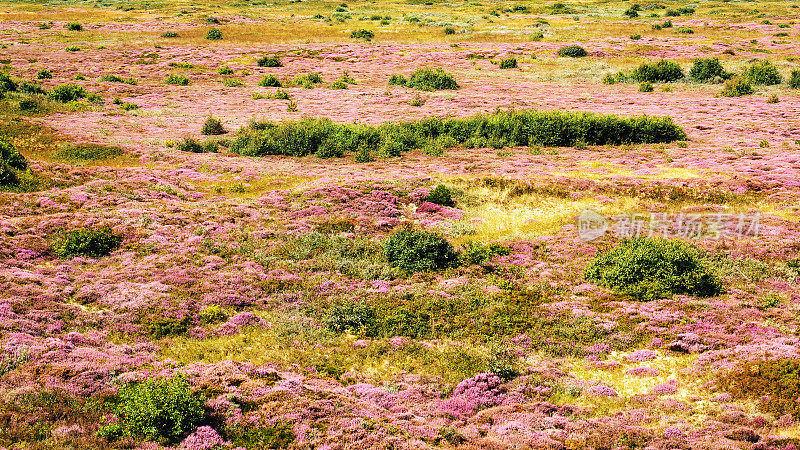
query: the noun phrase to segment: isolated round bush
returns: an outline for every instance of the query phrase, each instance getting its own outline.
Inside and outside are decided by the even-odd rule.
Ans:
[[[445,71],[441,68],[421,68],[416,71],[408,80],[405,84],[406,87],[427,91],[442,90],[454,90],[460,88],[453,76]]]
[[[426,198],[425,201],[443,206],[447,206],[449,207],[455,205],[452,199],[450,190],[444,185],[440,184],[432,191],[429,194]]]
[[[686,294],[701,297],[707,297],[719,294],[722,290],[722,283],[701,258],[699,250],[694,246],[675,240],[640,238],[624,241],[612,249],[599,255],[591,261],[585,271],[585,277],[601,285],[635,297],[644,301],[668,297],[674,294]]]
[[[66,232],[57,238],[53,245],[53,250],[55,254],[61,258],[67,258],[75,256],[101,257],[106,256],[119,247],[123,239],[122,236],[116,235],[109,227],[105,226],[98,229],[94,229],[82,228]]]
[[[364,29],[358,29],[360,30],[353,31],[350,36],[350,38],[357,39],[363,39],[367,41],[369,41],[374,38],[374,32],[370,30]]]
[[[661,60],[654,64],[646,63],[642,64],[631,73],[631,77],[634,81],[641,82],[672,82],[683,78],[684,74],[680,66],[674,62],[666,60]]]
[[[774,85],[782,83],[782,77],[775,66],[769,61],[757,61],[748,67],[743,74],[743,78],[755,85]]]
[[[52,89],[49,96],[52,100],[60,102],[66,102],[75,101],[85,97],[89,94],[87,92],[82,86],[71,84],[59,85]]]
[[[411,272],[435,271],[455,266],[458,260],[458,256],[450,243],[442,237],[434,233],[409,229],[404,229],[390,236],[385,243],[385,253],[390,264],[401,269]]]
[[[82,29],[83,29],[81,24],[76,22],[70,22],[64,27],[68,30],[71,31],[82,31]]]
[[[690,70],[690,77],[695,80],[703,82],[713,81],[718,78],[723,79],[728,79],[732,75],[725,71],[718,58],[699,58],[694,60],[692,67]]]
[[[0,138],[0,161],[4,162],[11,168],[19,170],[25,170],[27,167],[27,160],[15,148],[12,143]]]
[[[580,57],[584,57],[588,55],[588,53],[585,49],[578,45],[572,45],[561,48],[557,51],[557,55],[561,57],[574,57],[572,58]]]
[[[207,135],[219,135],[227,133],[227,131],[222,124],[220,120],[210,115],[205,121],[200,134]]]
[[[788,82],[788,86],[793,89],[800,89],[800,70],[792,70],[790,78]]]
[[[517,68],[517,62],[516,58],[507,58],[500,61],[499,66],[500,69],[504,69]]]
[[[222,33],[218,28],[212,28],[210,29],[209,29],[205,37],[205,39],[212,40],[219,40],[223,38]]]
[[[745,79],[740,77],[736,77],[727,81],[724,85],[722,90],[721,95],[727,97],[736,97],[753,94],[755,92],[750,82]]]
[[[278,58],[274,56],[264,56],[257,61],[257,65],[260,67],[280,67],[283,65]]]

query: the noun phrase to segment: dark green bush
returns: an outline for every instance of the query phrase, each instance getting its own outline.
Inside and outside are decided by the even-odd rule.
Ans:
[[[328,328],[335,332],[340,333],[347,332],[358,333],[363,331],[369,335],[374,335],[374,331],[376,326],[376,318],[375,311],[369,306],[363,303],[345,303],[345,304],[334,306],[329,310],[326,322]]]
[[[17,90],[17,84],[11,77],[4,73],[0,71],[0,93],[5,92],[13,92]]]
[[[753,94],[755,92],[749,81],[743,78],[737,77],[725,82],[722,90],[721,95],[727,97],[736,97]]]
[[[258,85],[264,87],[280,87],[282,86],[280,82],[275,75],[271,74],[265,76],[259,81]]]
[[[701,258],[699,250],[695,247],[679,241],[660,239],[641,238],[624,241],[612,249],[595,257],[585,270],[586,278],[601,285],[635,297],[644,301],[668,297],[674,294],[686,294],[701,297],[707,297],[717,295],[722,292],[722,283]]]
[[[123,154],[123,150],[117,147],[94,144],[65,144],[54,153],[54,157],[59,160],[69,162],[75,164],[83,164],[90,163],[95,161],[112,159]]]
[[[209,29],[205,37],[205,39],[210,40],[219,40],[223,39],[223,36],[221,31],[217,28],[213,28]]]
[[[499,69],[504,69],[517,68],[517,62],[516,58],[506,58],[502,60],[501,60],[499,64]]]
[[[118,249],[123,239],[123,237],[114,233],[109,227],[105,226],[97,229],[82,228],[61,233],[61,235],[57,237],[52,246],[54,253],[61,258],[67,258],[75,256],[100,257],[106,256],[115,250]]]
[[[633,18],[639,17],[638,10],[632,7],[625,10],[624,14],[626,17]]]
[[[630,77],[635,81],[640,82],[670,82],[678,80],[684,77],[684,73],[678,64],[667,60],[661,60],[656,63],[652,64],[645,63],[641,65],[631,73]]]
[[[444,32],[445,35],[453,35],[457,32],[456,31],[454,28],[450,27],[445,27]]]
[[[392,266],[411,272],[435,271],[458,265],[458,256],[450,243],[442,237],[434,233],[409,229],[405,229],[395,233],[386,240],[384,247],[387,259]]]
[[[800,396],[800,360],[788,359],[776,359],[757,363],[745,362],[741,363],[732,373],[727,373],[719,378],[720,387],[727,390],[734,397],[740,399],[749,399],[758,401],[761,411],[779,416],[786,414],[791,414],[796,418],[800,413],[800,404],[797,400]]]
[[[578,45],[571,45],[569,46],[563,47],[557,51],[557,55],[561,57],[570,57],[575,58],[580,57],[584,57],[588,55],[588,53],[585,49]]]
[[[638,87],[639,92],[653,92],[654,88],[651,82],[647,81],[640,83],[639,88]]]
[[[46,69],[42,69],[37,72],[37,79],[52,79],[52,74],[50,70]]]
[[[373,40],[374,36],[374,32],[366,29],[358,29],[360,30],[353,31],[350,36],[350,38],[357,39],[363,39],[367,41]]]
[[[179,37],[179,34],[175,32],[168,31],[161,34],[161,37],[168,38],[175,38]]]
[[[429,118],[412,122],[387,123],[376,126],[337,123],[327,119],[310,118],[280,123],[266,122],[254,123],[240,130],[231,146],[231,151],[248,156],[282,155],[303,156],[313,154],[322,148],[340,148],[342,153],[366,150],[387,157],[399,156],[405,152],[447,141],[451,145],[464,145],[479,148],[492,144],[499,148],[506,146],[573,146],[580,142],[590,145],[669,142],[685,139],[685,133],[670,118],[645,116],[628,118],[590,113],[524,110],[520,111],[504,111],[464,118]]]
[[[112,75],[105,75],[100,78],[99,81],[104,82],[111,82],[124,83],[134,85],[138,84],[136,78],[124,78],[116,75],[110,74]]]
[[[790,78],[788,82],[788,86],[793,89],[800,89],[800,70],[792,70]]]
[[[204,146],[198,143],[195,139],[188,137],[177,143],[176,150],[183,151],[195,153],[203,153],[205,150]]]
[[[443,90],[452,90],[460,88],[452,75],[446,72],[441,68],[421,68],[411,75],[405,85],[407,87],[426,91]]]
[[[203,398],[193,393],[190,386],[182,377],[177,376],[173,378],[151,379],[138,383],[127,385],[120,389],[118,403],[115,410],[119,417],[123,435],[145,438],[167,444],[173,445],[178,443],[195,429],[205,419],[204,402]]]
[[[12,143],[0,137],[0,160],[7,164],[11,168],[19,170],[23,170],[27,169],[27,161],[21,153],[14,147]]]
[[[507,255],[510,253],[509,249],[499,244],[493,243],[486,245],[479,242],[469,241],[462,246],[462,250],[460,256],[461,262],[465,265],[482,264],[488,261],[495,255]]]
[[[690,77],[698,81],[705,82],[712,81],[718,78],[725,80],[731,78],[733,75],[725,71],[718,58],[698,58],[694,60],[690,73]]]
[[[41,94],[45,94],[46,92],[41,85],[33,82],[23,81],[19,83],[17,88],[19,92],[26,94],[32,95]]]
[[[82,31],[82,29],[83,29],[81,24],[76,22],[71,22],[67,24],[66,24],[65,28],[70,31]]]
[[[227,131],[222,124],[220,120],[212,116],[209,116],[204,123],[203,128],[202,126],[201,134],[206,135],[219,135],[226,134]]]
[[[185,86],[189,84],[190,82],[189,78],[185,74],[181,73],[171,73],[166,77],[165,82],[167,84],[171,84]]]
[[[742,77],[752,84],[755,85],[776,85],[782,83],[782,77],[775,66],[768,60],[754,62],[743,73]]]
[[[71,84],[60,85],[53,88],[50,93],[49,96],[52,100],[60,102],[69,102],[78,100],[87,96],[88,93],[82,86]]]
[[[434,190],[430,192],[425,201],[443,206],[447,206],[449,207],[454,205],[454,202],[451,197],[451,193],[449,189],[443,184],[439,184]]]
[[[404,75],[398,74],[393,74],[389,79],[388,85],[394,85],[405,86],[407,82],[407,80]]]
[[[282,65],[279,59],[275,56],[264,56],[257,61],[257,65],[260,67],[281,67]]]

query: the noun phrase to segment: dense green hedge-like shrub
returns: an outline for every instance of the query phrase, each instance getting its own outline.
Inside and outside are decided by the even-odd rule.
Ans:
[[[776,85],[782,83],[782,77],[775,66],[769,61],[766,60],[753,63],[743,73],[742,77],[754,85]]]
[[[694,60],[689,76],[693,79],[702,82],[712,81],[718,78],[725,80],[731,78],[733,75],[725,71],[718,58],[698,58]]]
[[[612,249],[595,257],[585,270],[586,278],[601,285],[635,297],[644,301],[668,297],[674,294],[686,294],[701,297],[707,297],[717,295],[722,292],[722,283],[701,258],[699,250],[695,247],[679,241],[660,239],[641,238],[624,241]]]
[[[4,73],[0,71],[0,93],[9,92],[13,92],[17,90],[17,84],[11,77]]]
[[[800,404],[797,400],[800,396],[800,360],[778,359],[756,363],[743,362],[731,373],[727,373],[719,378],[720,387],[726,390],[735,398],[757,400],[762,411],[776,416],[791,414],[795,417],[800,416]]]
[[[578,45],[572,45],[561,48],[557,51],[557,55],[561,57],[570,57],[575,58],[580,57],[584,57],[588,55],[588,53],[585,49]]]
[[[411,272],[435,271],[458,265],[458,256],[453,247],[446,239],[434,233],[405,229],[395,233],[387,239],[384,245],[386,256],[389,263],[395,267]]]
[[[410,122],[387,123],[376,126],[337,123],[328,119],[308,118],[283,123],[257,122],[240,130],[231,146],[231,151],[248,156],[282,155],[304,156],[335,148],[341,154],[366,149],[380,156],[399,156],[405,152],[444,142],[478,148],[494,145],[498,148],[505,146],[573,146],[580,142],[590,145],[616,145],[626,143],[651,143],[668,142],[685,139],[685,133],[667,117],[644,116],[627,118],[589,113],[527,110],[523,111],[504,111],[464,118],[431,118]]]
[[[394,85],[405,86],[407,82],[407,81],[406,77],[400,74],[393,74],[389,79],[388,84],[390,85]]]
[[[504,69],[517,68],[517,62],[516,58],[506,58],[502,60],[501,60],[499,64],[499,69]]]
[[[427,91],[442,90],[454,90],[459,88],[458,84],[453,76],[445,71],[441,68],[421,68],[411,75],[405,84],[406,87]]]
[[[173,445],[178,443],[193,431],[205,419],[204,402],[203,398],[193,393],[188,383],[181,377],[153,379],[125,386],[119,391],[119,400],[115,410],[120,419],[119,427],[123,436],[143,437],[147,439]]]
[[[52,79],[52,73],[50,70],[46,69],[42,69],[37,72],[37,79]]]
[[[282,87],[281,83],[274,74],[268,74],[263,77],[258,83],[259,86],[266,87]]]
[[[639,88],[638,87],[639,92],[653,92],[654,88],[651,82],[647,81],[640,83]]]
[[[443,184],[439,184],[434,190],[430,192],[425,201],[443,206],[453,206],[454,202],[452,199],[450,190]]]
[[[366,29],[358,29],[360,30],[353,31],[350,36],[350,38],[357,39],[363,39],[367,41],[371,41],[374,37],[374,32]]]
[[[61,258],[67,258],[75,256],[100,257],[106,256],[115,250],[118,249],[124,237],[115,234],[109,227],[105,226],[97,229],[82,228],[65,232],[58,236],[52,246],[54,253]]]
[[[683,78],[684,74],[680,66],[676,63],[665,60],[661,60],[653,64],[645,63],[641,65],[631,73],[630,77],[635,81],[640,82],[672,82]]]
[[[27,169],[27,161],[16,149],[10,142],[0,138],[0,186],[14,186],[19,184],[19,178],[18,171]]]
[[[83,29],[81,24],[76,22],[71,22],[67,24],[66,24],[65,28],[70,31],[82,31],[82,29]]]
[[[53,154],[56,159],[76,164],[82,164],[89,163],[94,161],[111,159],[119,156],[123,154],[123,150],[117,147],[94,144],[65,144]]]
[[[445,35],[453,35],[457,32],[456,31],[454,28],[450,27],[445,27],[444,32]]]
[[[282,65],[279,59],[275,56],[264,56],[257,61],[257,65],[260,67],[281,67]]]
[[[727,97],[736,97],[753,94],[755,92],[749,81],[740,77],[736,77],[725,82],[721,95]]]
[[[792,70],[790,78],[788,82],[788,86],[793,89],[800,89],[800,70]]]
[[[210,115],[205,121],[200,134],[207,135],[217,135],[226,134],[227,131],[222,124],[220,120]]]
[[[161,34],[161,37],[168,38],[175,38],[179,37],[179,34],[176,32],[168,31]]]
[[[171,73],[166,77],[165,82],[167,84],[171,84],[185,86],[189,84],[190,82],[189,78],[185,74],[181,73]]]
[[[113,74],[111,75],[105,75],[100,78],[99,81],[104,82],[111,82],[124,83],[133,85],[137,85],[137,80],[131,77],[129,78],[124,78]]]
[[[60,102],[65,102],[75,101],[87,97],[88,93],[82,86],[71,84],[60,85],[53,88],[49,94],[49,96],[52,100]]]
[[[217,28],[212,28],[210,29],[209,29],[205,37],[205,39],[210,40],[219,40],[223,39],[222,31]]]

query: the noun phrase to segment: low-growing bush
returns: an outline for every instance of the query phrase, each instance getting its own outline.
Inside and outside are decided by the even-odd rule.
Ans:
[[[19,184],[19,176],[18,171],[27,169],[28,166],[27,161],[16,149],[12,143],[0,138],[0,186],[14,186]]]
[[[52,79],[52,73],[50,70],[46,69],[42,69],[37,72],[37,79]]]
[[[137,80],[133,78],[124,78],[116,75],[110,74],[112,75],[106,75],[102,76],[99,80],[101,82],[111,82],[124,83],[133,85],[137,85]]]
[[[395,74],[390,76],[388,83],[390,85],[394,85],[405,86],[407,82],[407,81],[406,77],[400,74]]]
[[[194,139],[189,137],[187,137],[178,142],[176,146],[176,150],[195,153],[205,153],[205,147]]]
[[[46,92],[40,84],[35,83],[27,81],[23,81],[18,84],[17,90],[21,93],[32,95],[41,94],[45,94]]]
[[[260,67],[281,67],[282,65],[278,57],[274,56],[264,56],[257,61],[257,65]]]
[[[654,89],[652,83],[648,81],[647,81],[640,83],[639,88],[638,87],[639,92],[653,92]]]
[[[168,38],[175,38],[180,37],[178,33],[176,32],[168,31],[161,34],[161,37]]]
[[[120,419],[119,423],[109,427],[117,427],[123,436],[140,437],[170,445],[175,445],[192,432],[205,419],[204,399],[193,393],[188,383],[180,375],[173,378],[151,379],[127,385],[120,389],[118,401],[115,410]],[[111,431],[107,429],[101,431]]]
[[[450,190],[443,184],[439,184],[425,199],[425,201],[443,206],[447,206],[449,207],[454,206],[454,202],[452,199]]]
[[[582,47],[578,45],[569,45],[571,46],[562,47],[557,51],[557,55],[561,57],[570,57],[575,58],[580,57],[584,57],[588,55],[588,52]]]
[[[84,256],[96,258],[106,256],[118,248],[123,240],[122,236],[115,234],[109,227],[105,226],[97,229],[81,228],[61,233],[55,240],[52,245],[53,252],[60,258],[68,258],[76,256]]]
[[[722,283],[702,259],[699,251],[696,247],[674,240],[642,238],[626,240],[609,251],[600,254],[592,260],[585,270],[586,279],[644,301],[668,297],[674,294],[686,294],[701,297],[707,297],[717,295],[722,292]]]
[[[506,69],[517,68],[517,62],[516,58],[506,58],[502,60],[501,60],[499,64],[499,68],[502,69]]]
[[[462,250],[460,254],[461,263],[465,265],[482,264],[488,261],[493,257],[497,255],[504,256],[510,253],[509,249],[499,244],[493,243],[486,245],[479,242],[469,241],[462,246]]]
[[[171,73],[166,77],[165,82],[167,84],[172,84],[176,85],[185,86],[189,84],[190,82],[189,78],[185,74],[181,73]]]
[[[65,51],[70,52],[76,52],[81,50],[82,49],[78,46],[74,45],[70,46],[65,47]]]
[[[356,333],[363,332],[368,335],[373,335],[377,324],[376,319],[375,311],[365,303],[346,303],[345,304],[334,306],[329,310],[326,322],[328,328],[335,332],[340,333],[347,332]]]
[[[230,66],[224,65],[217,69],[217,73],[221,75],[230,75],[234,73],[234,70],[229,67]]]
[[[462,145],[474,148],[481,148],[490,145],[500,148],[504,146],[573,146],[580,142],[589,145],[615,145],[629,143],[650,143],[669,142],[685,139],[685,132],[667,117],[646,116],[626,118],[610,115],[553,111],[524,111],[503,111],[464,118],[428,118],[417,121],[389,123],[376,126],[340,123],[322,118],[308,118],[282,123],[258,122],[240,130],[231,146],[231,151],[248,156],[282,155],[293,156],[306,156],[327,148],[338,148],[343,153],[364,149],[386,157],[399,156],[405,152],[446,143],[451,146]]]
[[[374,32],[366,29],[358,29],[360,30],[353,31],[350,36],[350,38],[357,39],[363,39],[367,41],[371,41],[374,37]]]
[[[82,31],[83,28],[81,24],[76,22],[71,22],[66,24],[65,28],[70,31]]]
[[[66,102],[75,101],[87,97],[88,93],[82,86],[71,84],[61,85],[55,87],[50,91],[49,96],[52,100],[59,102]]]
[[[220,120],[212,116],[209,116],[204,123],[203,128],[202,126],[201,134],[206,135],[217,135],[226,134],[227,131],[222,124]]]
[[[635,81],[640,82],[671,82],[684,78],[684,73],[680,66],[676,63],[665,60],[661,60],[653,64],[646,63],[642,64],[631,73],[630,78]]]
[[[454,90],[459,88],[458,84],[453,76],[445,71],[441,68],[421,68],[411,75],[405,84],[406,87],[427,91],[444,90]]]
[[[697,58],[694,61],[689,74],[692,79],[703,82],[713,81],[718,78],[724,80],[731,78],[733,75],[725,71],[718,58]]]
[[[755,92],[750,82],[742,77],[737,77],[726,81],[721,92],[721,95],[727,97],[736,97],[753,94]]]
[[[456,31],[454,28],[450,27],[445,27],[444,32],[445,35],[453,35],[457,32]]]
[[[229,427],[226,433],[228,440],[236,447],[242,447],[249,450],[264,449],[282,449],[287,448],[295,441],[295,436],[291,423],[279,423],[269,426],[235,426]]]
[[[17,90],[17,83],[9,76],[6,73],[0,72],[0,92],[13,92]]]
[[[225,78],[222,83],[224,87],[239,87],[244,86],[244,82],[238,79],[232,78]]]
[[[272,74],[269,74],[262,77],[262,78],[258,83],[259,86],[266,87],[281,87],[282,85],[276,76]]]
[[[102,160],[108,160],[123,155],[123,150],[117,147],[95,144],[65,144],[60,147],[53,155],[55,159],[75,164],[84,164]]]
[[[458,261],[457,254],[450,243],[442,237],[434,233],[409,229],[404,229],[395,233],[387,239],[384,246],[387,259],[391,265],[409,272],[420,272],[441,270],[457,265]]]
[[[222,31],[217,28],[212,28],[208,30],[206,34],[205,39],[210,40],[219,40],[223,39]]]
[[[769,61],[765,60],[756,62],[747,67],[742,76],[745,79],[753,85],[776,85],[782,83],[782,77],[775,66]]]
[[[788,86],[793,89],[800,89],[800,70],[792,70],[788,83]]]

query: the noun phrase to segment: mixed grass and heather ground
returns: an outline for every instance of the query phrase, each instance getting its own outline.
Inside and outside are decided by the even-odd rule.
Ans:
[[[411,0],[403,2],[235,1],[220,6],[209,2],[3,1],[0,16],[0,448],[180,448],[205,450],[283,448],[797,449],[800,444],[800,121],[799,9],[793,2],[452,2]],[[587,208],[605,217],[759,217],[758,235],[742,233],[702,239],[648,237],[626,240],[612,230],[591,242],[581,238],[578,219]]]

